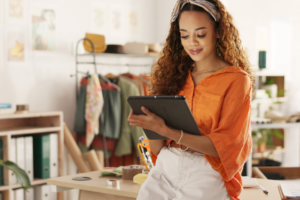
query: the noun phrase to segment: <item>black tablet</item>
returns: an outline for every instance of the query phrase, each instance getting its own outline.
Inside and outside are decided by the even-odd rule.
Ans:
[[[139,114],[144,114],[141,109],[142,105],[148,109],[155,114],[164,119],[166,125],[170,127],[175,129],[182,130],[186,133],[197,135],[201,135],[200,131],[197,125],[193,116],[186,100],[184,96],[130,96],[127,101],[130,105],[132,109],[134,114],[141,115]],[[148,139],[156,140],[169,139],[160,135],[155,132],[145,129],[144,131]]]

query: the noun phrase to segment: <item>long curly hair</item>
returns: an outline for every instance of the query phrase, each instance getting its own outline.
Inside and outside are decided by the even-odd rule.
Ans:
[[[199,6],[187,3],[183,8],[175,21],[171,23],[171,27],[162,52],[159,59],[152,68],[150,89],[152,95],[176,95],[183,87],[189,72],[194,62],[186,53],[181,43],[181,40],[179,28],[179,22],[180,14],[185,11],[192,11],[207,12]],[[217,10],[220,15],[220,20],[215,23],[215,27],[220,36],[219,41],[219,49],[222,59],[227,62],[236,67],[240,67],[249,74],[252,84],[253,89],[255,80],[248,57],[242,45],[238,30],[234,25],[232,16],[228,12],[220,0],[207,0],[215,5]],[[211,17],[213,21],[215,20]]]

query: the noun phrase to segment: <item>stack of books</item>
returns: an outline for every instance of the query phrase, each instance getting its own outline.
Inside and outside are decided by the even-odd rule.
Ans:
[[[41,186],[36,186],[32,188],[27,189],[27,191],[26,191],[22,188],[17,189],[13,190],[12,194],[11,195],[13,200],[32,200],[36,199],[41,200],[57,200],[57,193],[52,192],[51,190],[51,186],[49,185],[39,185]]]
[[[298,184],[280,184],[279,189],[279,190],[281,197],[282,200],[286,200],[291,199],[296,200],[300,200],[300,185]]]
[[[26,172],[31,182],[34,178],[41,179],[46,179],[51,178],[58,177],[58,133],[49,133],[47,134],[43,134],[21,137],[17,137],[11,138],[10,149],[10,161],[14,162],[22,169]],[[22,200],[31,200],[35,199],[44,200],[57,200],[57,194],[52,192],[51,193],[50,185],[40,185],[29,189],[28,192],[21,188],[13,190],[12,193],[13,199]],[[16,178],[14,174],[10,171],[11,181],[12,179],[12,184],[17,184]],[[2,144],[0,141],[0,151],[2,148]],[[0,181],[1,184],[1,178]]]
[[[12,114],[16,111],[12,108],[12,105],[7,103],[0,103],[0,114]]]

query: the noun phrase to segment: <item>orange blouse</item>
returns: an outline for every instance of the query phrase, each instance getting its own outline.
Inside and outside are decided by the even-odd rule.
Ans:
[[[250,154],[252,144],[250,130],[250,122],[251,108],[250,104],[252,91],[249,75],[239,67],[232,66],[218,71],[204,79],[195,87],[191,74],[188,75],[184,88],[180,91],[178,95],[185,96],[191,110],[198,126],[202,134],[209,137],[214,144],[219,155],[219,158],[207,155],[205,155],[207,160],[215,170],[219,171],[225,183],[225,186],[230,197],[235,200],[238,200],[243,188],[242,183],[241,174],[243,166]],[[171,140],[166,140],[166,145],[170,144]]]

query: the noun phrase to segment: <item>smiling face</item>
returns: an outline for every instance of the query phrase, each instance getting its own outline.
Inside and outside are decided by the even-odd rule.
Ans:
[[[217,34],[215,28],[215,24],[207,13],[203,12],[191,11],[185,11],[180,15],[179,24],[181,38],[181,42],[184,49],[192,59],[196,62],[202,61],[209,57],[217,56],[216,49]]]

